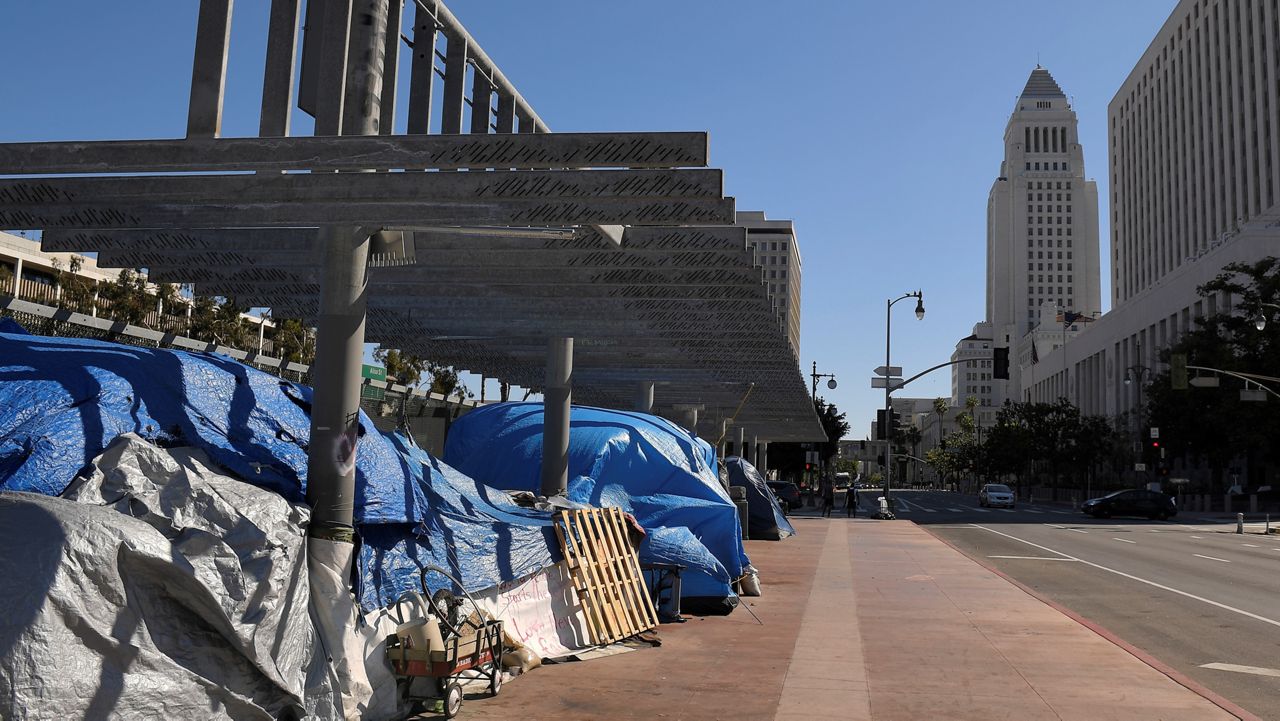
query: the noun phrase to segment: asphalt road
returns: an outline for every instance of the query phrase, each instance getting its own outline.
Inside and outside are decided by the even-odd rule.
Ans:
[[[1280,535],[1262,536],[1260,524],[1250,524],[1245,535],[1236,535],[1234,522],[1181,517],[1165,522],[1134,518],[1096,520],[1068,508],[1042,504],[1019,504],[1014,510],[979,508],[976,497],[936,491],[898,491],[898,518],[918,523],[978,561],[995,568],[1085,618],[1262,718],[1280,720]],[[880,492],[862,491],[862,509],[871,508]]]

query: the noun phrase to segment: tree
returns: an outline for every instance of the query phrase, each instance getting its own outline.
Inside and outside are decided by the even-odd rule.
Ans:
[[[314,361],[315,351],[315,336],[311,329],[307,327],[297,318],[275,319],[275,328],[272,340],[275,355],[284,361],[308,365]],[[282,363],[281,372],[285,368]]]
[[[55,284],[60,292],[58,303],[59,307],[74,312],[85,314],[92,314],[94,309],[96,287],[96,283],[80,275],[79,272],[83,266],[84,258],[72,255],[69,261],[67,270],[63,270],[61,262],[55,258],[51,262],[56,274]]]
[[[845,413],[839,412],[834,404],[825,402],[822,398],[815,398],[814,403],[815,409],[827,438],[824,443],[819,444],[819,451],[820,457],[825,463],[829,463],[832,458],[838,454],[839,442],[850,429]]]
[[[114,281],[101,283],[98,287],[98,305],[100,314],[111,319],[133,325],[142,325],[145,317],[157,309],[157,298],[148,292],[146,276],[132,269],[122,269]]]
[[[1166,464],[1177,458],[1187,463],[1208,463],[1213,491],[1226,488],[1224,474],[1243,460],[1250,482],[1263,482],[1266,464],[1280,462],[1280,448],[1273,440],[1280,435],[1280,416],[1273,410],[1274,398],[1264,403],[1242,401],[1236,391],[1241,382],[1223,377],[1221,387],[1172,390],[1168,372],[1157,374],[1146,388],[1148,425],[1160,427],[1160,441],[1166,452]],[[1196,326],[1184,334],[1174,346],[1161,354],[1166,361],[1171,353],[1185,354],[1189,365],[1271,376],[1280,365],[1280,323],[1270,323],[1260,332],[1253,321],[1270,304],[1280,303],[1280,259],[1271,256],[1253,263],[1231,263],[1217,277],[1197,289],[1201,296],[1210,297],[1225,293],[1236,300],[1234,307],[1199,319]]]

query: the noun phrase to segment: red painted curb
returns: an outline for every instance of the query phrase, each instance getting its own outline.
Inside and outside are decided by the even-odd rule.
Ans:
[[[1125,641],[1107,629],[1048,598],[989,564],[983,559],[975,558],[923,526],[916,524],[934,538],[989,571],[1004,579],[1030,596],[1054,609],[1122,649],[1176,683],[1197,694],[1243,721],[1265,721],[1259,717],[1205,687],[1142,650]]]

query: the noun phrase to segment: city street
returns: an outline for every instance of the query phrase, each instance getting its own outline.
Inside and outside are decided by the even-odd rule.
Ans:
[[[1255,523],[1244,536],[1235,534],[1235,523],[1184,517],[1162,522],[1134,518],[1094,519],[1068,508],[1045,504],[1020,504],[1014,509],[979,508],[976,497],[936,491],[896,491],[898,518],[916,522],[979,562],[1003,573],[1214,691],[1267,719],[1280,716],[1280,573],[1280,536],[1263,536]],[[862,509],[872,508],[881,491],[862,491]]]

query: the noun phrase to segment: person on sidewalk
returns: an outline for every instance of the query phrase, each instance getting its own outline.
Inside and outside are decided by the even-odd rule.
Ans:
[[[846,492],[845,503],[846,517],[856,517],[856,513],[858,505],[858,496],[855,486],[851,485]]]
[[[822,514],[823,517],[830,517],[834,507],[834,485],[832,481],[828,479],[823,481],[821,486]]]

